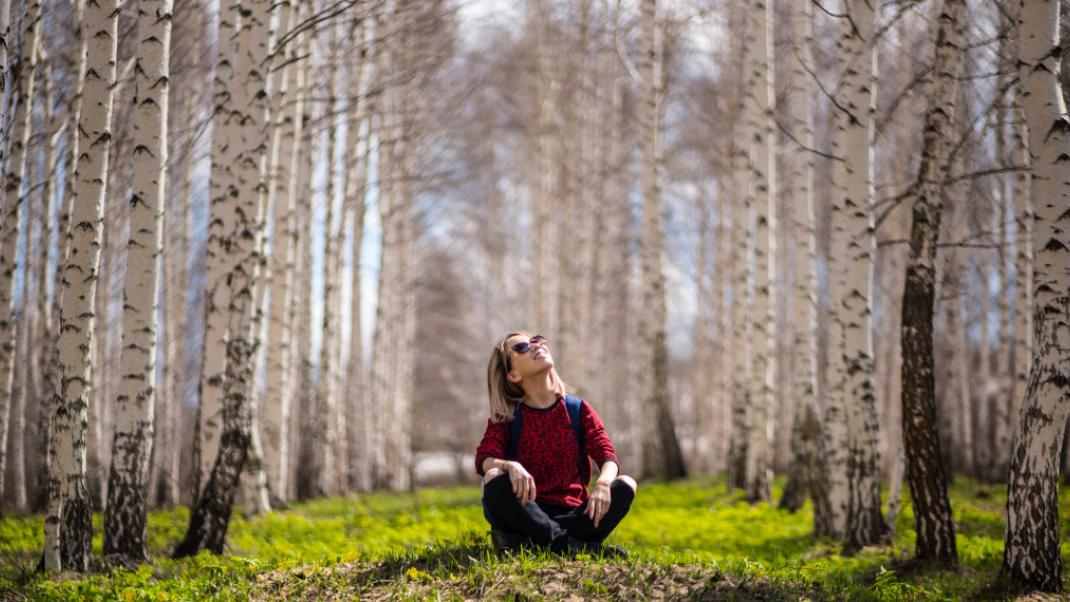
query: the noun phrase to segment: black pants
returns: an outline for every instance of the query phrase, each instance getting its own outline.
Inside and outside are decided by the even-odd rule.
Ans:
[[[521,504],[514,493],[508,475],[504,474],[490,480],[484,484],[482,503],[485,517],[493,529],[525,536],[535,544],[547,546],[552,550],[561,551],[566,550],[568,537],[587,543],[601,543],[621,521],[627,513],[634,498],[634,491],[622,480],[615,480],[611,486],[611,504],[597,528],[585,513],[587,502],[575,508],[532,502]]]

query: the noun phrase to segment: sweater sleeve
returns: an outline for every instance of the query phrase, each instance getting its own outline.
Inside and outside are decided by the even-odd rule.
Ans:
[[[583,400],[581,411],[581,422],[585,435],[584,445],[587,453],[596,463],[599,467],[608,461],[618,462],[614,447],[602,421],[589,402]]]
[[[505,453],[507,438],[508,440],[508,422],[495,422],[488,418],[487,426],[483,437],[477,449],[475,457],[476,471],[478,475],[483,476],[485,475],[482,465],[483,461],[488,457],[497,458],[503,458]]]

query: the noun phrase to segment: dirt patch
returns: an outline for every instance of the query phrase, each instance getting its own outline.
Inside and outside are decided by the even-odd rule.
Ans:
[[[575,600],[802,600],[831,599],[821,588],[782,584],[760,579],[744,579],[728,576],[708,568],[688,566],[666,566],[638,563],[607,564],[577,560],[562,561],[536,566],[517,564],[502,564],[494,567],[472,566],[463,574],[430,574],[415,566],[399,571],[388,563],[350,563],[315,569],[301,568],[269,572],[260,576],[252,593],[253,600],[299,599],[304,600],[335,600],[359,598],[363,600],[426,599],[436,594],[446,599]]]

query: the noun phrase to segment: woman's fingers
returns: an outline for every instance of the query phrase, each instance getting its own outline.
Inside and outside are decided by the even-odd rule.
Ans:
[[[533,477],[528,476],[528,489],[529,501],[534,502],[536,497],[536,488],[535,483]]]

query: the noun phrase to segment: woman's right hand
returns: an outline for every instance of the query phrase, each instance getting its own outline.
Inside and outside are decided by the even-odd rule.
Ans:
[[[514,493],[522,505],[530,501],[534,502],[536,495],[536,489],[534,479],[520,463],[515,461],[508,461],[503,468],[509,476]]]

